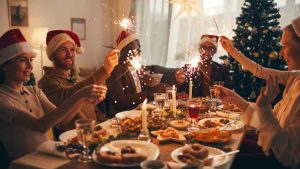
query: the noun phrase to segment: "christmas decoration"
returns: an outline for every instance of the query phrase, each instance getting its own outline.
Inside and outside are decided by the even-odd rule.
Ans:
[[[273,60],[278,58],[278,52],[274,51],[273,51],[269,54],[269,58]]]
[[[280,42],[281,34],[279,23],[278,19],[280,18],[279,10],[273,0],[245,0],[245,3],[243,5],[241,15],[236,18],[237,29],[234,29],[235,35],[233,38],[233,43],[236,48],[241,51],[244,55],[262,66],[280,70],[284,70],[286,66],[285,62],[278,54],[281,48]],[[231,74],[232,83],[233,89],[246,99],[250,101],[255,101],[259,93],[263,83],[263,80],[253,76],[253,74],[247,71],[243,70],[242,66],[237,62],[230,56],[222,56],[223,60],[229,61],[228,66],[230,70]]]
[[[169,3],[174,4],[180,5],[181,6],[174,19],[175,19],[179,16],[185,12],[189,18],[191,17],[192,13],[193,10],[197,12],[201,13],[198,7],[197,8],[196,0],[170,0]]]

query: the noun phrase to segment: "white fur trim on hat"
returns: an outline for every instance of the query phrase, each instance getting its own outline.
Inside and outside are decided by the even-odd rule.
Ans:
[[[82,47],[77,47],[76,50],[77,55],[78,54],[82,54],[84,52],[84,48]]]
[[[35,57],[36,53],[34,53],[29,43],[27,42],[18,42],[20,43],[15,43],[6,47],[2,49],[0,49],[0,65],[1,65],[7,61],[21,54],[26,53],[32,53]]]
[[[218,47],[217,39],[216,38],[204,37],[199,41],[199,48],[201,45],[202,44],[206,42],[212,43],[217,49]]]
[[[49,42],[46,48],[47,55],[50,60],[52,55],[57,49],[60,45],[66,42],[69,42],[73,43],[76,47],[76,44],[74,40],[67,34],[66,33],[63,33],[59,34],[52,38]]]
[[[131,42],[138,39],[135,35],[132,34],[128,36],[124,39],[117,45],[117,49],[120,51],[127,45]]]
[[[298,37],[299,39],[300,37],[300,17],[297,18],[292,21],[292,26]]]

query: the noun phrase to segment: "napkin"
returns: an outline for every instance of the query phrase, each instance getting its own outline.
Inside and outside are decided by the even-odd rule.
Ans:
[[[52,141],[47,141],[37,147],[37,151],[50,155],[56,156],[58,157],[67,158],[66,153],[63,151],[61,151],[57,150],[56,146],[59,145],[63,145],[63,143],[62,142]]]
[[[217,115],[221,117],[228,118],[236,120],[240,120],[241,118],[241,114],[235,113],[230,112],[230,113],[222,111],[223,110],[218,110],[216,111],[216,115]]]

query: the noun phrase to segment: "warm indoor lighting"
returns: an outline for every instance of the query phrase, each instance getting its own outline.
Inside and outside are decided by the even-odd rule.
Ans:
[[[47,46],[46,45],[46,37],[48,30],[48,28],[46,27],[36,27],[34,30],[34,31],[31,43],[32,43],[32,46],[35,46],[40,48],[41,52],[41,77],[43,74],[43,47]]]

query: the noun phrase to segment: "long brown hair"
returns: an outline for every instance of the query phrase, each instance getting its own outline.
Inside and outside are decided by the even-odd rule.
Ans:
[[[294,36],[292,36],[293,40],[294,40],[298,42],[300,45],[300,37],[298,36],[297,35],[292,25],[293,24],[290,24],[286,26],[283,30],[288,31]]]

